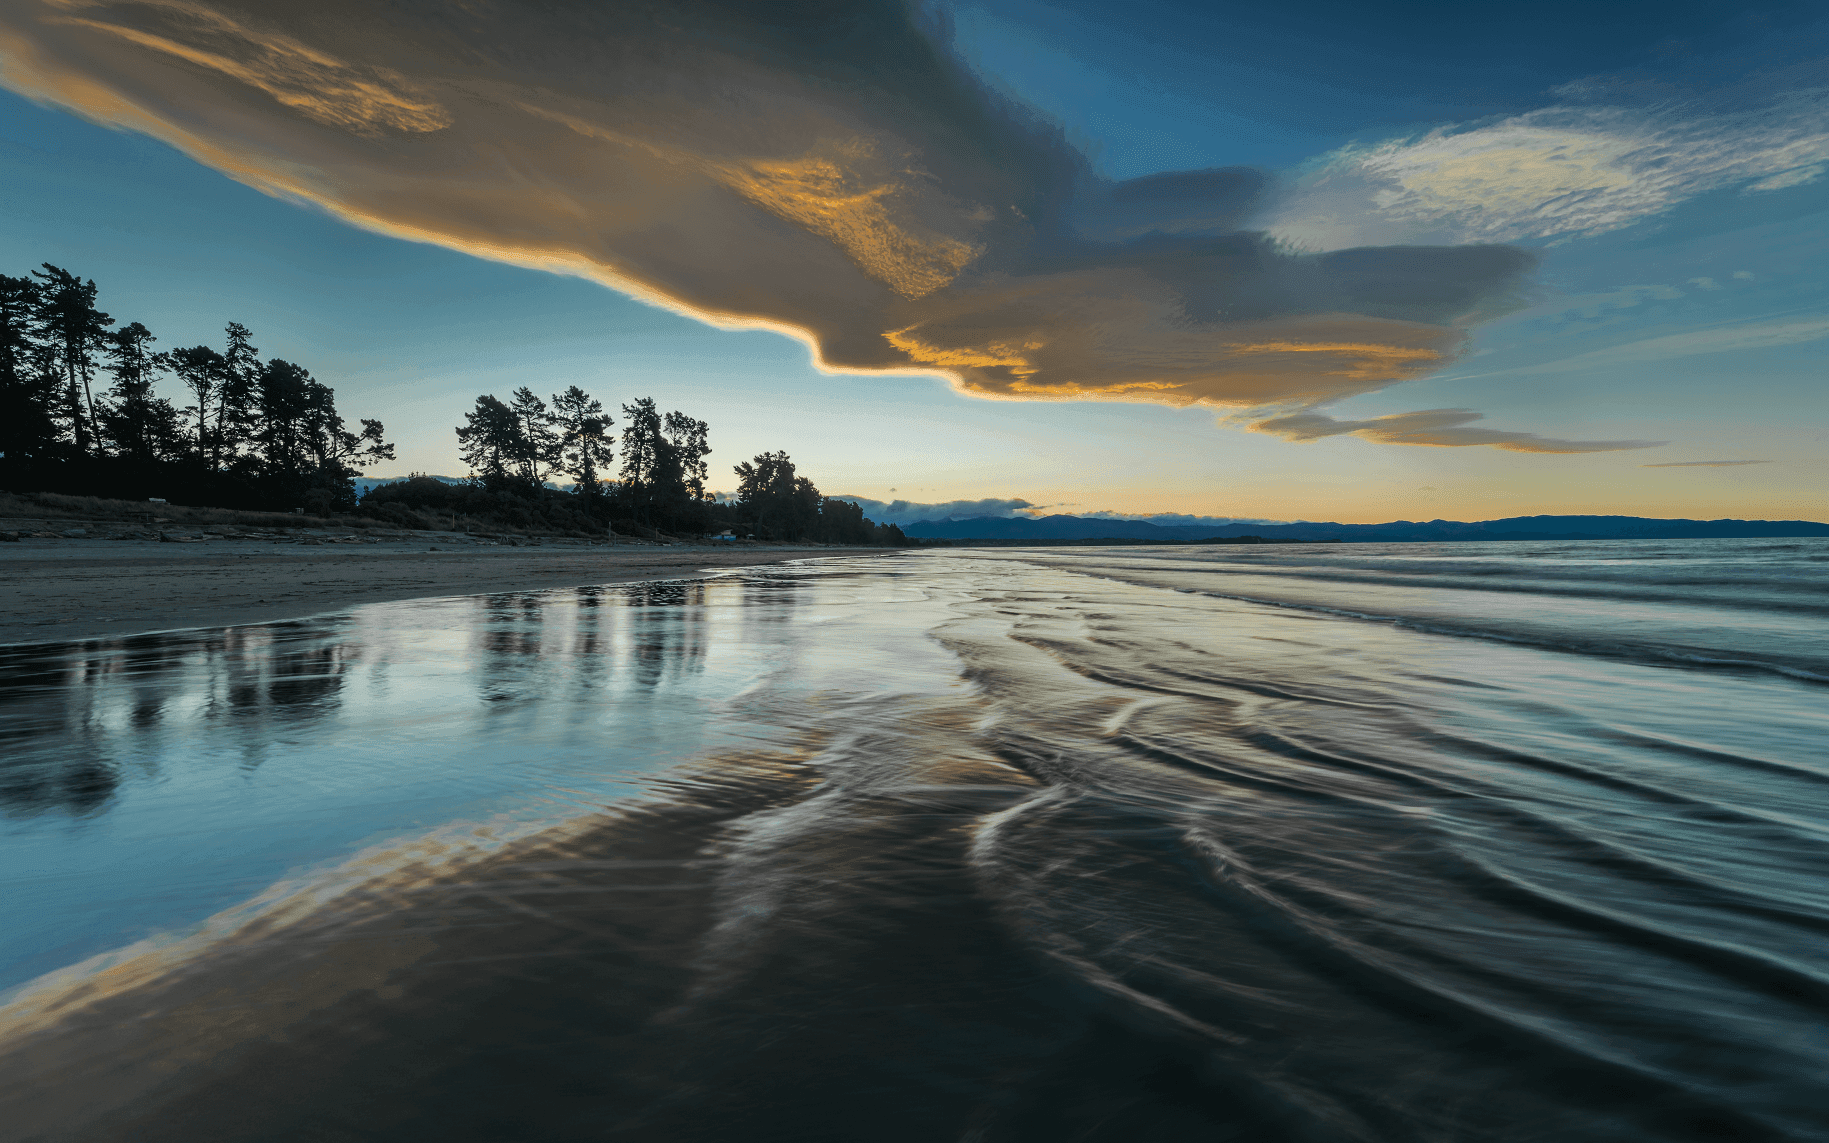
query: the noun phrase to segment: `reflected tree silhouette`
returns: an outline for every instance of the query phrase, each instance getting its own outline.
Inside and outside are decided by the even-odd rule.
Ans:
[[[102,759],[89,757],[71,760],[32,759],[28,757],[0,762],[0,810],[10,815],[28,816],[59,809],[74,816],[89,816],[101,810],[114,795],[120,783],[119,769]]]
[[[310,727],[366,696],[352,681],[367,658],[383,666],[388,654],[359,620],[335,616],[246,627],[162,634],[0,651],[0,811],[15,815],[94,815],[109,805],[124,782],[155,781],[181,757],[160,744],[173,735],[210,743],[207,758],[227,760],[250,772],[293,745],[276,726]],[[713,637],[713,614],[730,617],[756,603],[775,610],[794,601],[802,586],[794,578],[743,576],[479,596],[470,604],[468,674],[485,712],[532,711],[568,695],[578,698],[568,709],[572,722],[621,718],[604,704],[617,680],[648,691],[706,670]]]
[[[308,705],[315,706],[312,715],[324,713],[332,706],[342,687],[343,677],[350,667],[348,647],[341,643],[332,644],[290,652],[281,656],[275,664],[267,689],[268,700],[277,707],[292,708]]]
[[[613,599],[603,587],[575,588],[575,635],[572,649],[576,658],[573,668],[574,692],[591,690],[610,672],[615,651],[613,635]]]
[[[481,656],[478,680],[481,697],[490,704],[505,704],[538,696],[522,684],[526,663],[539,657],[543,648],[544,599],[541,592],[510,593],[477,597],[483,620],[479,628],[478,645]]]
[[[212,634],[202,647],[210,717],[228,716],[247,734],[241,745],[242,769],[249,772],[264,763],[271,741],[268,732],[270,725],[314,720],[334,713],[340,704],[345,676],[360,658],[346,620],[334,618],[316,621],[230,629]]]
[[[9,816],[31,816],[59,810],[77,817],[93,815],[109,802],[121,782],[118,769],[90,740],[92,684],[111,677],[117,670],[91,657],[72,662],[58,649],[29,648],[0,655],[0,811]],[[55,751],[42,748],[48,738],[61,743]]]
[[[707,649],[705,630],[705,582],[698,580],[628,585],[623,600],[633,613],[632,647],[636,681],[650,688],[679,673],[702,670]]]

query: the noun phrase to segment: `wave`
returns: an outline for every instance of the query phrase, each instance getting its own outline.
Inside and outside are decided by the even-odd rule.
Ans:
[[[1520,626],[1509,629],[1446,621],[1439,618],[1395,615],[1202,589],[1186,589],[1210,596],[1272,607],[1311,611],[1343,618],[1388,624],[1423,633],[1504,642],[1575,654],[1618,658],[1650,665],[1677,665],[1771,672],[1782,676],[1810,683],[1829,682],[1829,666],[1814,659],[1724,655],[1709,648],[1622,638],[1616,635],[1584,638],[1568,629],[1545,633]]]
[[[1535,573],[1523,577],[1517,559],[1496,563],[1494,574],[1509,577],[1501,583],[1430,571],[1393,575],[1389,565],[1412,557],[1367,558],[1367,574],[1346,576],[1333,568],[1317,570],[1297,557],[1277,557],[1275,566],[1191,554],[1168,558],[1077,552],[1070,555],[1025,553],[1019,558],[1043,566],[1140,586],[1394,626],[1427,634],[1511,643],[1571,654],[1608,657],[1651,665],[1771,673],[1813,685],[1829,681],[1829,584],[1769,567],[1738,581],[1709,581],[1710,591],[1653,591],[1640,580],[1624,586],[1601,581],[1590,571],[1572,572],[1569,584]]]

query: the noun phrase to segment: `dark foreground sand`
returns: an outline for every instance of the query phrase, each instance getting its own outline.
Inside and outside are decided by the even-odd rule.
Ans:
[[[596,545],[551,540],[535,547],[483,546],[461,540],[420,538],[367,542],[277,543],[237,538],[185,543],[57,538],[0,544],[0,644],[111,637],[171,629],[241,625],[302,617],[375,602],[697,576],[718,569],[851,554],[882,554],[874,549],[772,546]]]

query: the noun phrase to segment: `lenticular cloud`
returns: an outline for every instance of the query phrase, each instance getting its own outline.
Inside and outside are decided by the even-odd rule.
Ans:
[[[1278,436],[1293,442],[1309,442],[1333,436],[1349,435],[1388,444],[1442,447],[1490,446],[1505,451],[1550,454],[1572,454],[1629,450],[1657,447],[1670,442],[1637,440],[1576,441],[1541,436],[1537,434],[1468,427],[1484,417],[1471,409],[1447,408],[1402,413],[1358,420],[1340,419],[1314,412],[1303,412],[1273,417],[1248,426],[1253,431]]]
[[[1459,318],[1500,308],[1531,260],[1506,246],[1366,247],[1305,256],[1240,226],[1259,204],[1263,180],[1251,170],[1187,171],[1116,184],[1099,179],[1055,129],[987,91],[943,49],[950,36],[904,5],[401,3],[202,0],[0,0],[0,81],[103,122],[151,133],[257,188],[319,204],[364,227],[513,262],[577,273],[724,325],[770,325],[805,337],[828,368],[942,372],[972,394],[1019,399],[1083,397],[1229,405],[1314,404],[1437,369],[1460,350]]]

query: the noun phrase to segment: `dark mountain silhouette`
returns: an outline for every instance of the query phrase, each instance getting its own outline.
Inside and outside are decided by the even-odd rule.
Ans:
[[[903,529],[910,538],[971,540],[1036,541],[1111,539],[1192,542],[1253,535],[1268,540],[1423,541],[1558,540],[1585,539],[1655,539],[1829,536],[1829,523],[1802,521],[1652,519],[1628,516],[1533,516],[1474,522],[1435,520],[1424,522],[1400,521],[1376,524],[1305,522],[1285,524],[1235,523],[1220,525],[1162,526],[1145,522],[1054,515],[1040,518],[981,518],[914,523]]]

